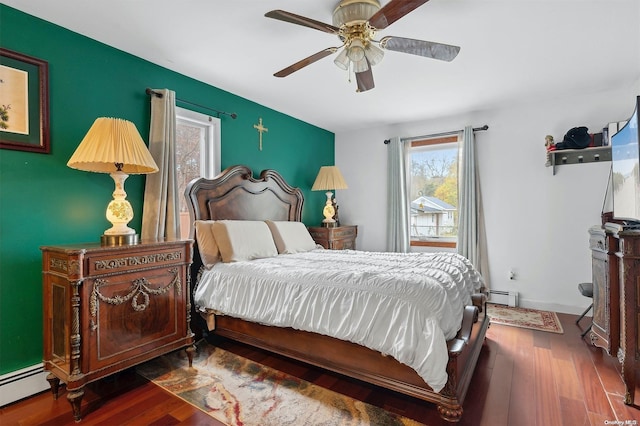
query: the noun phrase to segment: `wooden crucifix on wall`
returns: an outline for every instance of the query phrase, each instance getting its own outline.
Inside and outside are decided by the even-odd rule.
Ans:
[[[262,122],[262,118],[259,118],[259,122],[258,124],[254,124],[253,126],[259,133],[259,150],[262,151],[262,144],[263,132],[268,132],[268,128],[264,127]]]

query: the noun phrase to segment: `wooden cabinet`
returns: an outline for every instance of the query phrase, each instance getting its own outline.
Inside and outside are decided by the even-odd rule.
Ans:
[[[309,232],[316,243],[321,245],[326,249],[340,250],[347,249],[355,250],[356,248],[357,226],[340,226],[338,227],[309,227]]]
[[[640,230],[623,230],[615,235],[619,240],[619,249],[616,254],[619,259],[621,319],[620,330],[620,347],[618,358],[622,364],[622,373],[626,388],[624,403],[630,405],[634,404],[634,396],[636,384],[636,373],[640,367]]]
[[[616,255],[618,248],[618,241],[611,232],[606,232],[600,225],[589,229],[590,239],[590,247],[592,254],[593,312],[593,321],[590,334],[591,342],[596,346],[603,348],[609,355],[616,356],[619,348],[620,326],[620,311],[619,307],[620,289],[618,282],[618,259]]]
[[[194,338],[189,326],[190,314],[190,281],[189,266],[192,261],[192,240],[180,241],[144,242],[140,244],[115,247],[103,247],[97,244],[84,244],[64,246],[41,247],[43,258],[43,282],[44,328],[43,355],[44,369],[50,372],[48,377],[54,397],[57,398],[60,381],[66,383],[68,399],[72,406],[76,422],[81,419],[81,402],[86,384],[177,349],[186,347],[190,365],[192,360]]]
[[[636,373],[640,367],[640,230],[607,223],[604,229],[596,227],[590,229],[590,241],[593,257],[593,269],[594,309],[593,326],[590,335],[594,345],[602,347],[613,356],[617,356],[622,366],[622,373],[625,389],[624,404],[633,405],[636,385]]]

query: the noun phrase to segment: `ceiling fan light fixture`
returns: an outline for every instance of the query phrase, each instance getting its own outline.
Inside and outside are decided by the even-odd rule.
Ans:
[[[380,4],[378,0],[342,0],[337,6],[333,14],[333,25],[337,27],[347,24],[362,23],[366,21],[380,9]]]
[[[371,66],[375,66],[381,62],[384,56],[384,51],[377,46],[370,42],[366,46],[364,51],[365,55],[369,62]]]
[[[350,60],[348,56],[348,52],[347,48],[344,48],[338,55],[335,59],[334,62],[336,66],[343,70],[348,70],[349,66]]]
[[[336,0],[339,2],[333,12],[333,25],[328,24],[282,10],[273,10],[265,14],[266,17],[306,27],[335,35],[339,38],[342,46],[326,48],[275,73],[275,77],[284,77],[330,55],[338,53],[334,61],[337,67],[347,72],[351,82],[351,70],[356,74],[357,92],[369,91],[375,87],[372,68],[384,59],[384,49],[445,61],[453,61],[461,47],[421,40],[391,36],[384,37],[380,40],[376,39],[376,31],[382,30],[424,4],[428,0],[387,0],[384,7],[380,8],[380,0]]]
[[[347,56],[354,62],[360,61],[365,58],[365,49],[362,40],[358,39],[354,39],[351,43],[347,49]]]

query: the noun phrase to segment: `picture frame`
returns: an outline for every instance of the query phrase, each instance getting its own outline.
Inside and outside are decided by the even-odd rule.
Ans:
[[[50,150],[49,99],[48,62],[43,60],[0,47],[0,148],[48,154]]]

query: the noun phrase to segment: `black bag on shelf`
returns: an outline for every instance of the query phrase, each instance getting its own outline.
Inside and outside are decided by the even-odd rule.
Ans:
[[[588,147],[591,141],[591,137],[588,132],[588,128],[583,126],[579,127],[575,127],[569,130],[564,137],[562,142],[556,143],[556,149],[582,149]]]

